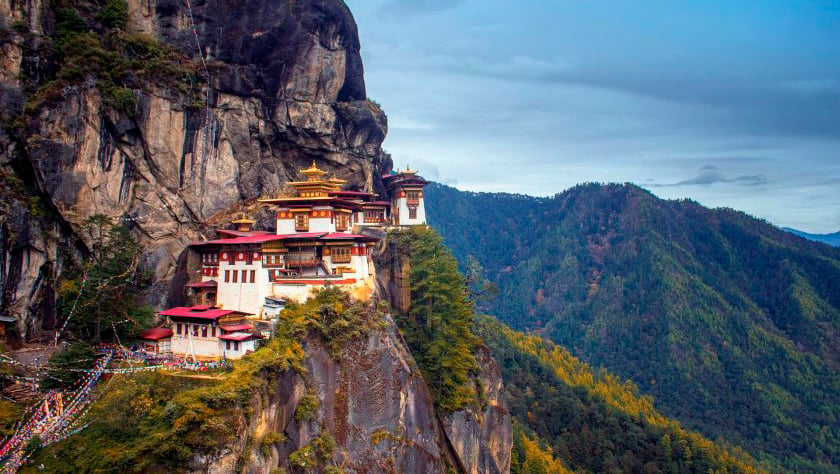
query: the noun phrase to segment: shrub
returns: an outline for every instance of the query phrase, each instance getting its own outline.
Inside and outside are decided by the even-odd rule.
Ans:
[[[117,28],[124,29],[128,22],[128,4],[123,0],[106,0],[105,4],[96,17],[103,25],[109,28]]]
[[[308,421],[313,419],[317,413],[319,406],[319,401],[316,395],[308,394],[302,397],[295,410],[295,420],[300,421]]]

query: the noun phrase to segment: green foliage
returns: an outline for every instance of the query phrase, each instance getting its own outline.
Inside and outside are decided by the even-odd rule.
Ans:
[[[60,7],[54,10],[55,14],[56,36],[59,39],[66,39],[80,33],[85,33],[88,29],[87,25],[74,8],[66,7]]]
[[[438,184],[426,187],[426,204],[431,225],[437,228],[465,268],[473,255],[499,289],[499,296],[483,304],[485,309],[519,330],[536,330],[591,363],[638,382],[641,391],[655,396],[663,412],[714,439],[721,437],[741,445],[763,461],[793,472],[830,473],[840,468],[840,288],[840,250],[807,242],[768,224],[732,210],[710,210],[690,201],[664,201],[633,185],[581,185],[548,199],[516,195],[461,192]]]
[[[44,465],[47,472],[63,473],[126,472],[184,472],[194,455],[215,456],[235,443],[251,413],[249,406],[254,396],[265,392],[280,374],[292,370],[302,374],[304,353],[300,341],[306,334],[319,336],[326,347],[336,347],[334,354],[340,354],[339,346],[381,324],[381,315],[336,288],[316,292],[305,304],[292,305],[284,311],[275,336],[253,353],[235,362],[232,371],[217,380],[200,379],[157,372],[115,376],[114,382],[106,385],[91,413],[91,423],[85,430],[64,442],[42,449],[33,460],[32,466]],[[293,454],[295,461],[306,473],[313,466],[329,468],[335,444],[329,434],[324,434]],[[317,412],[318,400],[310,394],[303,397],[295,415],[300,421]],[[284,441],[282,434],[268,432],[260,438],[256,447],[265,452],[274,444]],[[108,219],[98,218],[91,224],[90,233],[107,237]],[[340,321],[350,321],[352,328],[345,325]]]
[[[536,436],[528,435],[519,423],[513,423],[513,443],[511,453],[511,474],[574,474],[562,462],[554,457],[551,447],[540,441]]]
[[[13,207],[23,205],[32,218],[38,218],[44,216],[47,211],[43,201],[38,197],[37,192],[30,184],[26,183],[15,174],[5,171],[0,170],[0,223],[4,222],[7,217],[12,213]]]
[[[384,322],[381,311],[372,309],[366,303],[354,300],[345,292],[338,288],[328,288],[316,292],[303,304],[290,303],[281,314],[280,323],[282,327],[299,337],[310,331],[320,337],[325,347],[333,358],[339,358],[342,349],[348,342],[382,326]]]
[[[132,338],[141,330],[149,326],[154,311],[140,303],[139,297],[141,289],[148,280],[148,275],[137,269],[142,250],[127,228],[115,224],[106,216],[98,214],[86,219],[84,226],[92,244],[92,255],[79,267],[74,267],[69,262],[66,276],[59,286],[59,309],[64,318],[69,318],[69,329],[89,342],[113,341],[118,337],[122,339]]]
[[[50,3],[56,18],[56,31],[52,41],[42,42],[43,56],[49,66],[42,69],[55,74],[40,78],[29,87],[36,88],[27,99],[24,110],[30,115],[43,104],[63,99],[62,90],[69,86],[77,86],[91,82],[95,84],[102,96],[104,105],[112,110],[133,116],[139,114],[139,96],[141,91],[153,88],[166,87],[185,96],[187,103],[192,104],[201,98],[197,77],[198,65],[172,46],[166,45],[147,35],[124,32],[128,19],[128,7],[125,0],[106,0],[95,9],[74,1],[58,0]]]
[[[129,472],[183,472],[194,455],[215,455],[235,442],[249,413],[247,406],[253,394],[265,389],[278,374],[290,370],[302,372],[303,349],[288,333],[282,332],[258,350],[235,363],[233,370],[220,380],[197,379],[158,372],[120,375],[102,393],[91,413],[91,423],[85,430],[65,441],[41,450],[33,460],[32,465],[44,464],[46,472],[60,473]],[[266,434],[261,441],[271,443],[280,441],[280,437]]]
[[[29,26],[27,22],[19,20],[15,20],[10,25],[11,30],[21,34],[29,33]]]
[[[332,456],[335,449],[335,441],[328,432],[321,432],[323,433],[305,446],[291,453],[288,459],[289,465],[294,468],[306,473],[322,471],[332,461]]]
[[[106,0],[104,5],[95,18],[108,28],[117,28],[124,29],[128,23],[129,17],[128,6],[126,0]]]
[[[89,344],[82,342],[78,342],[69,345],[61,351],[56,353],[50,358],[46,367],[44,368],[45,374],[41,383],[42,389],[67,389],[77,381],[81,375],[78,371],[92,368],[95,364],[96,355],[92,348]]]
[[[427,227],[414,227],[410,229],[389,233],[410,256],[411,308],[408,315],[401,315],[398,321],[408,344],[422,371],[438,407],[445,411],[454,411],[477,401],[476,388],[472,379],[478,369],[473,353],[480,341],[470,330],[473,314],[472,304],[468,298],[464,279],[458,270],[457,262],[436,233]]]
[[[287,437],[282,433],[272,431],[267,433],[266,433],[260,438],[259,443],[259,449],[261,454],[266,457],[270,456],[271,452],[271,447],[278,443],[282,443],[287,441]]]
[[[21,404],[0,398],[0,436],[4,437],[4,438],[14,434],[17,422],[20,421],[24,408]]]
[[[515,332],[490,317],[481,317],[477,326],[478,331],[490,348],[502,369],[509,409],[520,425],[519,445],[514,445],[514,462],[519,472],[556,472],[545,467],[552,463],[549,452],[575,470],[587,472],[634,473],[645,472],[678,473],[757,473],[755,462],[739,449],[716,444],[697,434],[683,429],[678,422],[668,419],[656,410],[651,399],[640,395],[635,386],[604,371],[596,372],[562,348],[539,338]],[[550,450],[534,440],[535,436],[551,442]]]
[[[295,410],[295,420],[300,421],[308,421],[313,419],[317,413],[319,406],[319,401],[316,395],[308,394],[302,397]]]

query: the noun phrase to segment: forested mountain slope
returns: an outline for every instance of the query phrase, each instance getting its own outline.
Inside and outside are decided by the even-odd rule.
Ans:
[[[505,390],[511,414],[518,423],[513,455],[512,473],[552,472],[667,473],[759,473],[754,460],[737,448],[713,442],[681,427],[679,423],[665,417],[657,411],[649,397],[641,396],[633,383],[619,378],[605,371],[597,372],[573,356],[566,349],[536,337],[513,331],[490,316],[478,317],[476,328],[500,365],[505,383]],[[542,440],[556,459],[543,461],[533,445],[538,440]],[[535,441],[521,438],[525,433],[534,433]]]
[[[482,413],[475,419],[483,419],[487,427],[497,426],[499,414],[516,419],[510,463],[512,474],[543,474],[568,472],[593,473],[693,473],[702,474],[759,472],[752,457],[721,442],[715,443],[683,428],[657,411],[649,398],[641,396],[633,383],[603,371],[597,372],[562,348],[538,338],[513,331],[490,316],[473,317],[467,289],[471,280],[458,273],[456,261],[435,232],[422,226],[391,234],[388,254],[376,257],[382,288],[390,288],[398,269],[407,269],[409,307],[397,319],[400,329],[418,364],[447,423],[453,418],[446,414],[447,407]],[[394,307],[402,306],[399,293],[384,291],[390,296]],[[492,446],[495,438],[509,439],[509,428],[488,439]],[[496,472],[491,468],[502,463],[479,464],[490,468],[470,472]],[[492,361],[480,365],[486,368],[479,370],[476,361]],[[501,376],[505,385],[492,383]],[[472,377],[483,372],[478,384]]]
[[[690,201],[664,201],[635,186],[584,184],[547,199],[519,195],[467,193],[437,184],[426,188],[429,223],[439,231],[463,266],[471,255],[483,265],[488,279],[499,286],[499,294],[483,306],[517,329],[535,329],[588,362],[636,381],[642,392],[653,395],[665,415],[675,418],[713,438],[720,436],[794,472],[837,472],[840,458],[840,250],[801,239],[767,223],[729,209],[710,210]]]

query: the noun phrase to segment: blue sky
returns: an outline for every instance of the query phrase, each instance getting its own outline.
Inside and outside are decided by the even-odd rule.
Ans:
[[[430,178],[464,189],[550,195],[582,182],[634,182],[665,198],[689,197],[709,206],[734,207],[775,223],[812,232],[840,231],[840,1],[712,0],[699,1],[593,0],[347,0],[359,26],[369,97],[381,103],[389,118],[389,133],[384,145],[401,167],[408,163]]]

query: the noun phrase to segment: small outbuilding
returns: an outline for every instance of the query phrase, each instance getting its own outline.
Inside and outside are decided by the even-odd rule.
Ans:
[[[166,355],[171,354],[171,342],[173,333],[172,328],[158,327],[146,330],[140,333],[139,338],[144,349],[152,354],[161,355]]]

